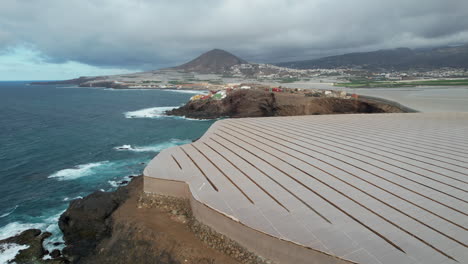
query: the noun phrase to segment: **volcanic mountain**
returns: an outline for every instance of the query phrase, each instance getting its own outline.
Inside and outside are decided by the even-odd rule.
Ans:
[[[219,49],[213,49],[186,63],[171,69],[183,70],[188,72],[207,73],[222,73],[226,70],[235,65],[249,63],[226,51]]]

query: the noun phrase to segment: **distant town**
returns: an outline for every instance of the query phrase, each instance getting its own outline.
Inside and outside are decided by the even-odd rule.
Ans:
[[[347,54],[315,60],[273,64],[257,63],[250,63],[228,52],[218,49],[211,50],[184,64],[175,67],[151,71],[128,74],[91,77],[81,77],[76,79],[56,82],[61,83],[76,84],[83,87],[103,87],[121,89],[183,89],[206,90],[224,90],[241,86],[246,83],[250,86],[327,89],[331,87],[376,88],[424,86],[447,86],[468,85],[468,67],[461,62],[455,67],[443,66],[450,65],[441,54],[449,53],[453,56],[463,57],[468,49],[468,45],[455,48],[439,49],[422,54],[414,53],[409,64],[401,53],[403,49],[369,52],[363,57],[359,54]],[[412,51],[407,49],[405,54]],[[387,59],[381,59],[385,55]]]

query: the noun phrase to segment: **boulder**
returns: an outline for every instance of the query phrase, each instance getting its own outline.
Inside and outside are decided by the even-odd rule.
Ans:
[[[62,255],[61,254],[60,250],[57,249],[53,250],[50,254],[50,256],[54,259],[58,258]]]
[[[27,245],[28,248],[19,251],[13,261],[18,264],[33,263],[44,263],[42,259],[47,252],[43,246],[43,241],[52,235],[48,232],[43,232],[38,229],[30,229],[24,231],[18,235],[5,239],[0,241],[0,244],[7,244],[12,243],[20,245]]]

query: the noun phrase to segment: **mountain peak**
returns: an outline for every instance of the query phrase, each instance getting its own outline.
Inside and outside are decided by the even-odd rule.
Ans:
[[[225,50],[217,48],[215,48],[211,50],[202,54],[203,56],[203,54],[216,53],[220,53],[232,56],[236,56],[231,53]]]
[[[241,59],[234,55],[224,50],[220,49],[212,49],[196,58],[191,61],[179,66],[175,67],[176,69],[201,73],[221,73],[223,72],[232,66],[247,63],[245,60]]]

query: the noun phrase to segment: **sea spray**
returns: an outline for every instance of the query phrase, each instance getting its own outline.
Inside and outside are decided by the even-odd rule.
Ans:
[[[58,211],[54,211],[51,216],[41,216],[35,219],[41,222],[35,223],[26,223],[18,221],[10,223],[0,228],[0,240],[1,240],[18,235],[24,231],[30,229],[39,229],[43,231],[49,232],[53,235],[46,239],[43,246],[47,249],[53,249],[63,247],[61,246],[54,246],[53,244],[57,242],[63,242],[62,234],[58,226],[58,220],[60,216],[65,210],[60,210]]]
[[[61,181],[79,180],[83,183],[93,184],[108,179],[116,177],[122,177],[130,175],[139,175],[144,168],[144,165],[150,160],[139,158],[132,158],[123,160],[105,161],[92,163],[77,165],[72,168],[64,169],[58,171],[47,177]]]
[[[163,89],[163,91],[174,92],[178,93],[195,94],[208,94],[208,91],[204,90],[187,90],[179,89],[181,90],[167,89]]]
[[[27,245],[20,245],[13,243],[9,243],[5,244],[0,244],[0,264],[13,263],[11,262],[19,252],[20,251],[29,248],[29,246]]]
[[[141,118],[160,119],[164,118],[177,119],[181,119],[193,121],[210,121],[213,119],[200,119],[188,118],[184,116],[166,115],[166,111],[170,111],[181,106],[171,106],[169,107],[158,107],[146,108],[134,111],[129,111],[124,113],[125,117],[128,118]]]
[[[120,151],[124,151],[143,152],[159,152],[167,148],[168,148],[180,145],[187,144],[191,143],[193,141],[186,139],[187,140],[173,139],[169,139],[171,140],[162,143],[150,145],[143,146],[139,146],[125,145],[114,147],[115,150]]]
[[[29,229],[40,229],[45,227],[47,223],[28,223],[14,222],[10,222],[10,223],[2,227],[0,227],[0,240],[1,240],[18,235],[22,232]]]
[[[166,107],[158,107],[146,108],[134,111],[125,112],[124,114],[126,118],[159,118],[166,117],[168,116],[164,113],[167,111],[177,108],[179,106],[170,106]]]
[[[78,165],[73,168],[64,169],[60,170],[49,176],[47,177],[50,178],[56,178],[59,180],[73,180],[81,177],[88,176],[93,174],[93,169],[108,163],[108,161],[104,161],[102,162],[90,163],[86,164]]]

